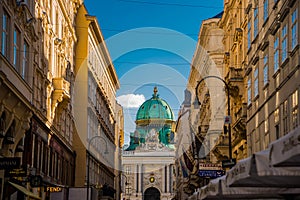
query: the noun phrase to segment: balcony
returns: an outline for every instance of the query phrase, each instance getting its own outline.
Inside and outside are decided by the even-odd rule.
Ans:
[[[239,110],[235,113],[236,120],[233,122],[233,126],[232,127],[234,131],[232,140],[234,145],[240,142],[241,140],[246,139],[246,126],[247,108],[247,104],[245,103],[243,103]]]
[[[70,83],[63,78],[53,78],[52,80],[52,84],[55,92],[60,93],[62,94],[64,98],[67,97],[65,98],[70,98]]]
[[[228,136],[224,135],[220,135],[213,149],[212,150],[213,154],[215,155],[218,160],[223,160],[228,159],[228,152],[229,140]]]
[[[229,67],[229,71],[228,72],[227,77],[226,77],[229,82],[241,82],[243,81],[243,77],[242,75],[243,69],[241,68]]]
[[[70,100],[70,83],[63,78],[53,78],[52,81],[53,90],[52,93],[52,117],[54,117],[54,112],[58,105],[59,104],[63,105],[61,107],[63,110]]]

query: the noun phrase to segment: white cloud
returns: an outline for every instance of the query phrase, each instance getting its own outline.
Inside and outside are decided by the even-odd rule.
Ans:
[[[124,107],[125,108],[136,108],[140,107],[141,104],[145,102],[145,98],[144,95],[140,94],[125,94],[127,95],[122,95],[117,97],[117,99],[118,103]]]

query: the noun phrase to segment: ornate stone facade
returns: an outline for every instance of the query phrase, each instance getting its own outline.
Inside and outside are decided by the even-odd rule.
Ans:
[[[240,0],[236,1],[230,0],[226,0],[224,6],[224,13],[219,23],[220,28],[224,29],[224,37],[223,41],[224,49],[224,78],[230,88],[229,92],[231,103],[230,107],[231,119],[231,137],[232,151],[232,157],[240,160],[247,157],[246,127],[246,95],[244,73],[246,61],[246,48],[247,41],[246,34],[246,20],[244,8],[246,7],[245,2]]]
[[[40,189],[41,185],[57,184],[68,187],[74,185],[75,154],[72,148],[74,127],[72,104],[74,77],[74,45],[77,40],[74,27],[74,19],[78,6],[83,1],[73,0],[68,2],[60,0],[51,1],[17,0],[6,0],[0,2],[1,25],[0,92],[0,132],[2,136],[1,142],[1,158],[21,157],[20,167],[25,170],[27,176],[18,179],[15,183],[33,191],[33,193],[27,193],[35,198],[38,194],[42,199],[55,197],[51,194]],[[9,184],[2,173],[0,198],[5,199],[20,192],[13,184]],[[24,185],[25,181],[37,177],[42,181],[38,187]],[[60,197],[56,195],[57,199],[63,198],[67,191],[63,188]]]
[[[172,137],[174,133],[174,116],[172,111],[168,104],[164,100],[159,98],[157,93],[157,89],[155,87],[153,97],[142,104],[137,112],[136,123],[137,124],[135,133],[131,134],[130,146],[123,150],[122,161],[122,199],[143,199],[145,200],[154,198],[165,200],[174,198],[174,173],[173,175],[175,154]]]

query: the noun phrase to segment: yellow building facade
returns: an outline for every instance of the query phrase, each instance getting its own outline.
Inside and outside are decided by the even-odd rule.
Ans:
[[[89,186],[91,189],[88,196],[92,197],[94,189],[102,191],[102,195],[97,198],[106,198],[110,199],[114,198],[115,188],[116,185],[114,180],[117,175],[118,163],[116,157],[120,156],[117,153],[120,145],[117,144],[120,137],[120,132],[122,132],[122,125],[116,128],[116,122],[122,122],[122,113],[119,107],[117,110],[116,97],[116,91],[119,87],[119,82],[96,17],[89,15],[84,5],[80,5],[76,19],[76,32],[78,39],[75,52],[76,52],[75,71],[76,74],[74,90],[76,95],[74,101],[74,113],[76,129],[76,135],[74,138],[74,148],[77,154],[75,175],[76,174],[74,194],[77,193],[74,197],[80,195],[87,196],[79,190],[76,192],[76,187],[82,187]]]
[[[240,160],[247,157],[246,127],[247,103],[245,85],[246,81],[244,78],[244,74],[246,66],[246,62],[247,40],[245,36],[246,34],[247,19],[245,15],[245,8],[246,6],[245,1],[239,0],[228,0],[224,2],[224,13],[219,23],[220,28],[224,29],[224,37],[223,41],[224,47],[224,58],[223,63],[224,75],[224,79],[229,86],[231,122],[231,141],[232,151],[231,153],[233,158]]]
[[[35,1],[31,0],[25,1],[1,1],[0,5],[1,23],[1,92],[0,115],[2,139],[1,156],[4,160],[17,159],[16,166],[8,166],[2,171],[1,184],[1,199],[11,198],[15,196],[19,198],[50,199],[48,198],[63,199],[67,192],[67,187],[74,185],[75,160],[75,153],[72,147],[74,130],[73,111],[72,107],[74,78],[74,46],[77,40],[74,25],[74,16],[81,1],[74,0],[69,2],[57,0],[53,1]],[[51,193],[55,190],[44,190],[44,187],[60,187],[60,193]],[[23,173],[8,174],[11,169],[18,170]]]

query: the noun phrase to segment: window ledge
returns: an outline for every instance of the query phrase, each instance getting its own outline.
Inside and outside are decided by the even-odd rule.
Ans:
[[[259,94],[258,94],[254,97],[253,101],[256,102],[254,101],[258,100],[259,96]]]
[[[272,77],[275,78],[276,78],[276,77],[280,72],[280,67],[273,75]]]
[[[298,43],[291,52],[288,52],[291,57],[293,57],[294,56],[296,52],[299,48],[300,45]]]
[[[267,89],[269,85],[269,82],[268,82],[263,86],[263,90]]]
[[[282,63],[280,66],[282,68],[284,68],[289,61],[289,60],[288,56]]]

